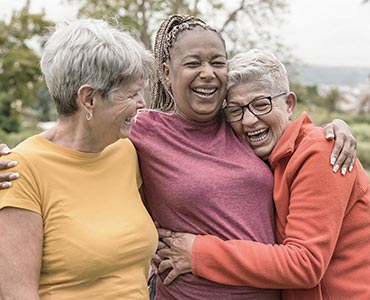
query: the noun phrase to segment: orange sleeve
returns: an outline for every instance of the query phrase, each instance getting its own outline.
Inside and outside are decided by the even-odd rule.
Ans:
[[[195,241],[192,252],[192,272],[201,277],[223,284],[241,286],[250,286],[262,288],[312,288],[318,284],[327,268],[335,248],[356,177],[356,169],[345,176],[333,173],[327,161],[331,150],[331,143],[310,141],[301,148],[301,152],[296,154],[283,169],[284,176],[276,179],[275,184],[283,184],[288,186],[284,201],[289,201],[289,213],[286,217],[285,238],[280,245],[271,245],[250,241],[233,240],[225,241],[213,236],[198,236]]]

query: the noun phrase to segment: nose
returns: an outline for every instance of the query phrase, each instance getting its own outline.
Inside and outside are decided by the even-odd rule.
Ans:
[[[215,76],[214,69],[211,64],[207,63],[205,63],[202,65],[202,69],[200,73],[200,77],[203,79],[211,79],[215,78]]]
[[[140,93],[137,98],[137,102],[136,103],[137,105],[137,109],[140,109],[145,108],[146,104],[146,103],[142,95]]]
[[[248,108],[244,108],[244,112],[242,120],[241,119],[242,125],[250,127],[250,126],[254,124],[258,121],[258,117],[257,117],[253,114],[249,110]]]

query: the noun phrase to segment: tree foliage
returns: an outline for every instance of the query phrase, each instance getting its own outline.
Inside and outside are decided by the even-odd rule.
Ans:
[[[14,11],[9,21],[0,21],[0,90],[2,93],[0,100],[0,110],[3,115],[0,121],[1,128],[8,132],[18,130],[19,126],[19,113],[10,111],[17,106],[16,103],[22,103],[26,105],[37,101],[37,94],[39,87],[43,85],[39,65],[39,54],[33,49],[32,44],[42,43],[41,35],[43,35],[45,28],[51,25],[51,22],[45,21],[45,13],[37,14],[31,14],[29,10],[30,3],[27,1],[25,6],[20,11]]]
[[[112,18],[116,19],[118,23],[123,25],[135,33],[148,48],[151,48],[154,34],[161,21],[171,14],[189,14],[200,17],[204,19],[223,33],[227,41],[229,50],[232,54],[237,51],[243,50],[258,46],[263,47],[267,47],[276,52],[281,52],[284,48],[282,44],[276,41],[271,33],[271,24],[277,24],[281,21],[280,16],[285,13],[287,6],[286,0],[237,0],[233,1],[211,0],[108,0],[104,1],[96,0],[66,0],[66,1],[78,3],[80,7],[78,15],[81,17],[90,17],[107,19]]]
[[[29,11],[29,0],[26,4],[20,11],[14,12],[9,22],[4,21],[0,21],[0,90],[7,93],[15,99],[20,99],[25,102],[31,102],[36,100],[36,93],[41,76],[39,65],[39,54],[30,46],[41,40],[46,27],[50,26],[51,22],[45,21],[45,13],[37,14],[31,14]]]

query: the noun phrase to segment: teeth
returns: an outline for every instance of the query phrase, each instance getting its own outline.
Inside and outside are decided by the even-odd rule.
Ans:
[[[267,128],[265,129],[260,129],[252,132],[248,132],[247,135],[250,141],[253,142],[258,142],[263,140],[267,137],[268,133],[268,129]]]
[[[265,129],[261,129],[251,132],[247,132],[247,134],[249,137],[255,135],[259,134],[267,130]]]
[[[213,93],[218,89],[214,88],[195,88],[192,90],[198,93],[207,94],[211,94]]]

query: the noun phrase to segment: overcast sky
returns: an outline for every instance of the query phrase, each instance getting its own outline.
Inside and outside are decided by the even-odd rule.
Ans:
[[[290,11],[285,18],[285,24],[279,29],[284,41],[292,50],[293,54],[305,63],[310,64],[332,66],[351,66],[366,67],[370,68],[370,2],[366,5],[361,5],[362,0],[288,0],[290,7]],[[48,18],[57,21],[73,19],[76,9],[70,5],[61,4],[61,0],[31,0],[31,12],[39,12],[42,6],[45,8]],[[13,9],[19,9],[27,0],[0,0],[0,19],[4,19],[10,15]]]

